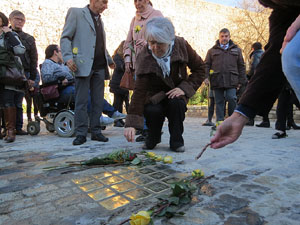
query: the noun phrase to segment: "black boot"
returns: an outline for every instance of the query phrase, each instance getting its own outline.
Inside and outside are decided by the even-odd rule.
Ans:
[[[259,124],[256,124],[257,128],[258,127],[270,128],[270,122],[268,121],[263,121]]]
[[[148,135],[148,130],[143,130],[141,135],[136,138],[136,142],[141,142],[145,141]]]

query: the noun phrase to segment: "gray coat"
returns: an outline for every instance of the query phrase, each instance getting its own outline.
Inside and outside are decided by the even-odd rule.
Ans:
[[[96,32],[93,20],[89,10],[87,6],[83,8],[70,8],[67,13],[65,24],[63,30],[60,41],[63,59],[66,62],[71,59],[73,59],[78,68],[74,75],[77,77],[86,77],[90,75],[94,59],[95,48],[96,42]],[[105,48],[105,52],[106,60],[108,65],[112,64],[112,59]],[[105,32],[103,28],[103,29],[104,45],[106,49],[106,37]],[[108,67],[106,71],[105,79],[109,79]],[[73,54],[73,49],[78,48],[78,54]],[[104,26],[101,19],[102,27]]]

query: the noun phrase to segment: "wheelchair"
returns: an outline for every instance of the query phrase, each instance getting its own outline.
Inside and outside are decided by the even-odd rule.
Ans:
[[[37,135],[40,131],[40,123],[44,121],[47,131],[53,133],[54,131],[61,137],[70,137],[74,136],[75,131],[74,110],[74,102],[71,102],[71,96],[68,104],[63,103],[59,103],[59,96],[54,98],[47,99],[42,92],[43,88],[49,87],[58,88],[59,91],[63,88],[62,83],[62,79],[58,79],[60,80],[49,83],[41,85],[37,94],[38,104],[38,110],[41,116],[35,116],[35,121],[30,121],[27,126],[27,132],[31,135]],[[68,84],[69,85],[73,84],[73,81]]]

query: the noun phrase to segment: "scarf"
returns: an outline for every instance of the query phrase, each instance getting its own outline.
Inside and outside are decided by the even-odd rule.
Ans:
[[[152,50],[151,50],[150,46],[148,47],[152,55],[162,70],[164,78],[170,75],[170,61],[172,52],[174,45],[174,41],[172,41],[172,42],[169,46],[169,48],[165,55],[160,58],[159,58],[153,54]]]
[[[150,5],[148,5],[146,10],[142,13],[140,13],[136,12],[136,19],[138,20],[147,19],[151,14],[154,10],[152,6]]]

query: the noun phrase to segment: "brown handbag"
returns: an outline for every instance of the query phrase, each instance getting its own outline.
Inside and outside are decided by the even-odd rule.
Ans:
[[[46,87],[42,87],[40,90],[44,100],[46,101],[49,100],[54,99],[59,97],[58,85],[56,83],[55,85],[51,85]]]
[[[135,83],[132,72],[130,73],[129,73],[125,71],[124,75],[123,75],[120,83],[120,87],[124,89],[131,90],[133,90],[135,85]]]

